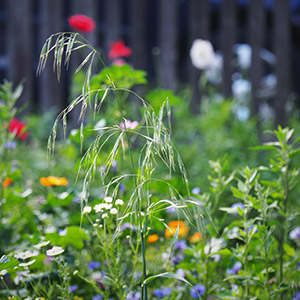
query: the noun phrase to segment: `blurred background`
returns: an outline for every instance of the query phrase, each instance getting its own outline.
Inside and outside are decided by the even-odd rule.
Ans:
[[[149,81],[154,86],[177,91],[186,88],[192,92],[188,104],[194,112],[198,112],[203,94],[199,88],[199,81],[204,71],[198,70],[192,65],[189,53],[194,39],[208,39],[220,57],[219,73],[206,74],[206,80],[227,98],[234,97],[243,103],[247,98],[247,110],[241,112],[240,119],[249,114],[264,114],[273,113],[276,123],[285,124],[289,111],[298,109],[300,88],[300,0],[141,0],[0,0],[0,81],[7,79],[17,84],[24,79],[25,89],[18,105],[27,104],[26,111],[32,113],[45,112],[54,107],[58,110],[64,107],[70,100],[71,71],[80,63],[80,57],[74,56],[70,72],[63,71],[61,82],[58,83],[50,62],[41,76],[35,76],[41,48],[46,39],[53,33],[64,31],[71,31],[68,21],[68,17],[75,14],[85,14],[95,19],[97,25],[95,31],[84,35],[102,54],[107,65],[112,64],[106,55],[112,42],[121,38],[132,50],[132,56],[128,59],[134,68],[147,71]]]

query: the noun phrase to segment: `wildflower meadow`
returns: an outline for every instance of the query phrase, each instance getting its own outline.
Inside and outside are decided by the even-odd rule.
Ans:
[[[267,299],[300,299],[300,187],[299,183],[300,125],[298,110],[293,111],[286,126],[272,126],[273,116],[266,113],[262,116],[250,116],[248,88],[243,77],[237,79],[235,96],[230,100],[222,96],[222,57],[208,40],[196,39],[190,50],[190,58],[195,70],[200,70],[199,85],[202,94],[201,113],[194,113],[190,108],[191,90],[184,86],[178,91],[158,88],[149,83],[146,72],[135,68],[129,61],[132,50],[123,39],[112,41],[105,60],[102,52],[87,40],[85,34],[93,31],[97,25],[93,19],[84,15],[74,15],[68,18],[69,31],[51,34],[41,48],[37,76],[42,75],[45,69],[53,67],[59,81],[63,67],[67,68],[74,55],[80,54],[81,61],[72,74],[71,88],[72,100],[56,116],[50,111],[42,115],[27,115],[17,104],[26,83],[1,82],[0,91],[0,299],[29,300],[75,300],[226,299],[262,300]],[[69,114],[78,111],[78,122],[71,124]]]

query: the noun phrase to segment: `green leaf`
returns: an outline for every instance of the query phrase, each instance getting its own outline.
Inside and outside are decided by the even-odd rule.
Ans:
[[[71,194],[67,193],[63,193],[59,194],[48,194],[47,201],[52,207],[61,206],[69,206],[72,201],[73,197]]]
[[[287,244],[284,244],[283,247],[288,256],[294,257],[295,255],[295,251],[292,247]]]
[[[151,105],[157,114],[163,102],[164,102],[167,98],[171,108],[172,107],[177,106],[182,104],[182,102],[180,98],[174,95],[174,93],[172,90],[160,89],[155,89],[157,90],[153,90],[150,92],[145,96],[146,100],[148,100]]]
[[[3,255],[0,259],[0,271],[6,269],[12,268],[18,265],[19,265],[19,261],[18,260],[14,258],[9,256]]]
[[[243,192],[236,188],[231,186],[231,190],[234,196],[235,197],[239,199],[243,199],[242,200],[245,198],[245,194]]]

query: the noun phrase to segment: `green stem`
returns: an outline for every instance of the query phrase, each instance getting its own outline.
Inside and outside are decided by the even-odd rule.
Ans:
[[[289,192],[288,173],[288,165],[286,165],[286,170],[284,173],[284,188],[285,192],[284,197],[284,204],[283,211],[284,213],[282,223],[282,229],[280,239],[280,246],[279,244],[280,250],[279,248],[280,254],[280,267],[279,282],[282,283],[283,279],[283,258],[284,248],[283,248],[285,240],[286,230],[286,216],[288,201]],[[280,298],[281,300],[285,299],[283,297],[283,293],[281,293]]]

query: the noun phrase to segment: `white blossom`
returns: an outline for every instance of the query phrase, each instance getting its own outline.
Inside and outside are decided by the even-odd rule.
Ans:
[[[27,267],[33,264],[36,260],[34,259],[26,263],[20,263],[19,266],[22,267]]]
[[[43,241],[45,242],[40,242],[40,243],[34,246],[34,248],[39,249],[46,246],[51,242],[49,241]]]
[[[206,70],[212,67],[214,64],[216,58],[215,55],[212,45],[208,40],[197,39],[195,40],[194,40],[193,44],[190,50],[190,55],[193,66],[197,68],[202,70]]]
[[[22,260],[29,258],[34,257],[40,254],[39,253],[37,250],[31,251],[28,250],[28,251],[16,253],[14,256],[16,259],[24,259]]]
[[[120,199],[118,199],[115,201],[115,205],[118,206],[122,206],[124,203],[124,201]]]
[[[116,208],[112,208],[111,210],[110,208],[110,214],[115,215],[119,212],[118,211]]]
[[[104,200],[106,203],[111,203],[113,201],[112,197],[105,197]]]
[[[64,249],[63,248],[58,246],[54,246],[54,247],[46,251],[47,256],[54,256],[62,254],[64,251]]]
[[[93,209],[89,206],[85,206],[83,209],[83,214],[89,214],[91,211]]]

